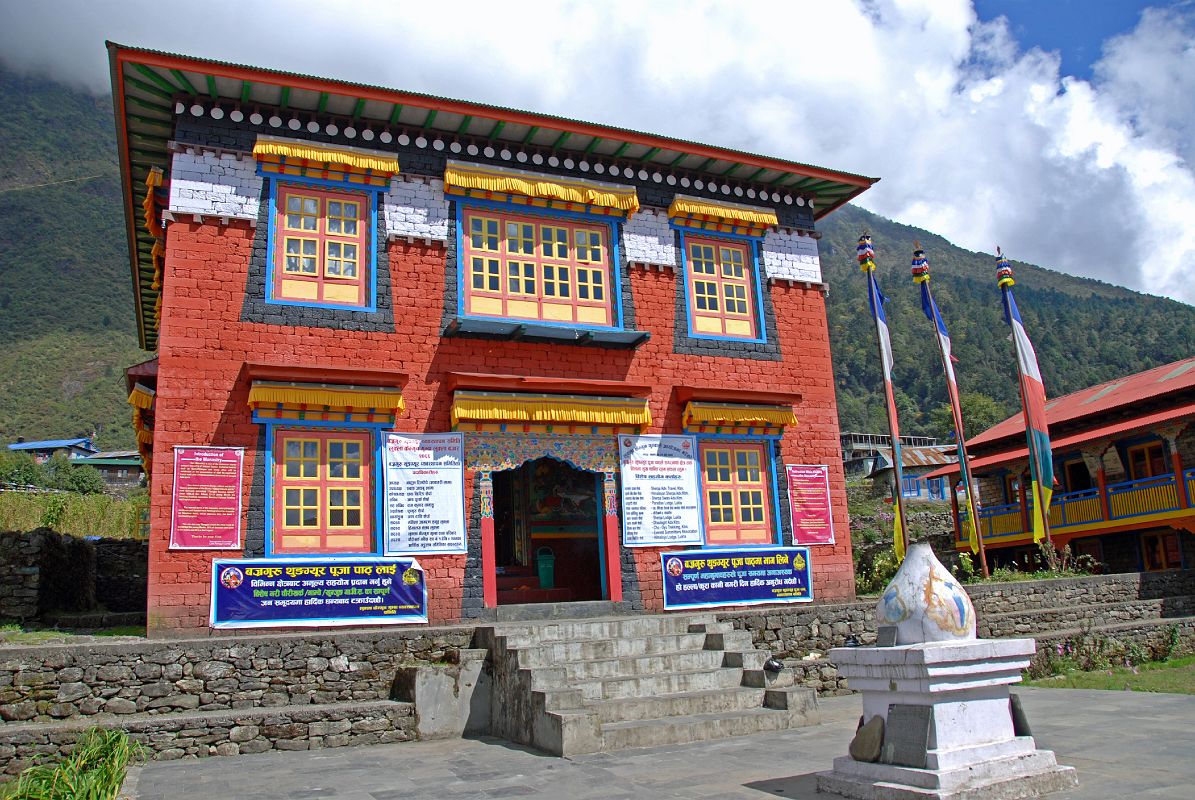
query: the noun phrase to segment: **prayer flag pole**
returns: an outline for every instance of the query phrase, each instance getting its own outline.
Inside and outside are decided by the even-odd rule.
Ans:
[[[894,511],[894,549],[898,562],[903,561],[907,546],[907,526],[902,498],[903,484],[902,458],[897,411],[891,375],[893,359],[890,335],[883,306],[886,299],[879,290],[874,273],[876,267],[870,235],[864,234],[858,240],[857,259],[868,281],[868,301],[876,327],[877,340],[883,375],[884,391],[893,455],[894,487],[893,497]]]
[[[1045,390],[1035,352],[1026,332],[1011,289],[1015,283],[1010,263],[997,246],[997,280],[1003,295],[1006,322],[1012,327],[1012,338],[1017,359],[1019,382],[1028,447],[1034,508],[1032,518],[1033,540],[1038,543],[1045,541],[1052,546],[1048,519],[1053,490],[1053,466],[1045,406],[1046,401]]]
[[[958,448],[958,459],[967,502],[967,533],[971,552],[979,554],[983,578],[989,577],[985,546],[980,532],[978,512],[980,505],[966,449],[964,426],[956,377],[952,363],[951,342],[947,328],[933,297],[930,285],[930,269],[928,261],[919,243],[915,242],[915,249],[911,263],[914,282],[920,285],[923,311],[934,325],[945,376]]]

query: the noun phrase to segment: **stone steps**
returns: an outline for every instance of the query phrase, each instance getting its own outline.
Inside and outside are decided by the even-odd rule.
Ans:
[[[696,650],[704,647],[705,633],[677,633],[625,638],[588,641],[554,642],[538,646],[519,647],[518,652],[519,666],[527,668],[554,666],[564,662],[633,657],[685,650]]]
[[[663,615],[619,617],[598,617],[593,619],[561,620],[546,621],[540,624],[513,624],[496,626],[492,629],[501,646],[514,649],[564,642],[581,642],[687,633],[691,633],[690,626],[696,624],[724,624],[714,622],[712,615],[700,617]]]
[[[490,646],[493,674],[491,719],[497,727],[494,733],[560,755],[673,744],[779,730],[810,724],[816,719],[816,694],[811,690],[794,688],[789,674],[786,688],[776,688],[782,681],[761,669],[769,654],[754,648],[749,631],[736,631],[730,623],[717,622],[711,614],[646,616],[563,621],[521,626],[502,625],[479,629],[480,643]]]
[[[711,714],[761,708],[764,701],[765,690],[761,688],[735,687],[726,689],[686,692],[650,697],[638,697],[605,701],[595,706],[600,724],[700,714]]]
[[[606,723],[601,726],[601,740],[604,750],[651,747],[667,744],[677,744],[778,731],[810,724],[803,716],[796,719],[787,711],[764,708],[750,708],[723,712],[672,716],[663,718]]]
[[[54,755],[75,742],[86,729],[94,726],[119,727],[150,750],[154,760],[260,753],[269,750],[303,750],[409,741],[416,738],[414,704],[385,700],[359,703],[342,703],[229,710],[196,711],[161,714],[100,715],[48,723],[8,723],[0,727],[0,750],[13,749],[4,771],[13,775],[43,756]]]

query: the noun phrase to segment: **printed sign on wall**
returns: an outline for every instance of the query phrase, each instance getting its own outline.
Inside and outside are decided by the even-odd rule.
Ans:
[[[833,544],[834,540],[828,471],[827,465],[786,465],[787,483],[791,513],[793,545]]]
[[[241,495],[243,464],[243,448],[176,446],[174,450],[174,479],[169,549],[241,549]]]
[[[463,433],[411,434],[389,432],[384,434],[385,494],[385,554],[420,553],[452,554],[466,552],[466,533],[464,507]]]
[[[809,602],[812,598],[811,571],[808,548],[792,547],[788,548],[755,548],[736,550],[695,550],[661,553],[665,609],[676,609],[780,603]]]
[[[621,469],[623,545],[630,547],[688,544],[702,543],[701,509],[696,439],[692,436],[624,436],[619,436]]]
[[[422,568],[414,559],[359,558],[342,560],[214,559],[213,564],[210,624],[216,628],[337,626],[341,625],[422,623],[427,621],[425,580]]]

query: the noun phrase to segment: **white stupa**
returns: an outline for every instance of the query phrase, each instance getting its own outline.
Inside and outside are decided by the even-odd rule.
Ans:
[[[976,639],[975,610],[964,589],[935,557],[928,543],[912,544],[901,567],[876,606],[877,620],[882,636],[895,628],[895,645],[886,647],[835,648],[828,654],[853,689],[862,692],[864,724],[850,750],[856,755],[835,758],[833,771],[818,774],[818,790],[862,800],[897,798],[1008,799],[1035,797],[1077,786],[1075,769],[1058,765],[1052,751],[1038,750],[1032,736],[1015,730],[1008,686],[1019,681],[1035,650],[1034,639]]]

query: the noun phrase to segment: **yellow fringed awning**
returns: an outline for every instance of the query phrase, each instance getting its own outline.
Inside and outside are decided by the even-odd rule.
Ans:
[[[634,213],[640,206],[634,187],[512,170],[450,161],[444,171],[445,191],[477,189],[482,191],[515,194],[538,198],[618,209],[628,214]]]
[[[399,172],[399,163],[397,158],[388,154],[348,147],[327,147],[303,141],[265,136],[259,136],[253,147],[253,154],[255,158],[262,156],[276,156],[325,164],[341,164],[378,173],[395,174]]]
[[[687,424],[742,425],[760,425],[783,426],[795,424],[797,419],[791,406],[724,404],[692,401],[686,405],[684,417]]]
[[[454,395],[451,418],[453,426],[462,421],[521,422],[601,425],[624,425],[647,426],[651,424],[651,417],[646,398],[632,398],[567,395],[548,395],[457,391]]]
[[[251,408],[262,406],[294,405],[333,410],[351,409],[361,411],[372,409],[377,412],[397,414],[405,410],[405,404],[400,390],[381,387],[357,387],[254,381],[251,386],[248,401]]]
[[[155,391],[141,384],[136,384],[133,389],[128,398],[128,403],[136,408],[146,410],[153,408],[155,397]]]
[[[144,214],[144,220],[147,230],[155,237],[162,237],[163,230],[157,218],[155,192],[156,188],[163,183],[163,172],[161,168],[155,167],[150,169],[145,181],[146,187],[146,194],[142,203]]]
[[[775,226],[779,224],[778,218],[775,212],[769,209],[729,203],[724,203],[679,195],[674,198],[667,213],[670,218],[686,217],[709,218],[735,223],[742,223],[755,227]]]
[[[153,441],[153,434],[152,430],[141,429],[136,432],[137,443],[144,445],[150,445]]]

